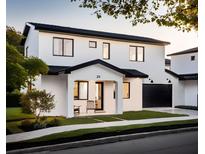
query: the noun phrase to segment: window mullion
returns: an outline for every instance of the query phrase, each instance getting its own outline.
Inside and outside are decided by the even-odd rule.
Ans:
[[[62,56],[64,56],[64,39],[62,39]]]
[[[136,49],[136,61],[138,61],[138,57],[137,46]]]

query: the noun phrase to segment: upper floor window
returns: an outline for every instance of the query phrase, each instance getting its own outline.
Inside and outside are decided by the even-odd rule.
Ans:
[[[110,59],[110,43],[105,43],[104,41],[103,46],[103,59]]]
[[[73,46],[74,48],[73,43],[73,39],[61,38],[53,38],[53,52],[54,56],[73,56],[73,49],[74,51]]]
[[[195,56],[191,56],[191,61],[194,61],[195,60]]]
[[[144,47],[140,46],[130,46],[129,49],[129,57],[130,61],[136,61],[143,62],[144,60]]]
[[[130,97],[130,82],[123,82],[123,99],[129,99]]]
[[[97,48],[97,42],[95,41],[89,41],[89,48]]]

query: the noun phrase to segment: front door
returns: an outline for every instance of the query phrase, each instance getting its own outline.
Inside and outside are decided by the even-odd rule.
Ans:
[[[96,82],[96,93],[95,102],[96,110],[103,110],[103,82]]]

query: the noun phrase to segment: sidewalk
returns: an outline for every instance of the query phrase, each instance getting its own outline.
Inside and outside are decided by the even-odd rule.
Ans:
[[[198,119],[198,116],[185,116],[183,117],[179,117],[161,118],[146,119],[140,120],[132,120],[120,121],[108,122],[89,124],[82,124],[74,125],[62,126],[54,127],[43,129],[27,132],[10,135],[7,135],[6,140],[7,143],[16,142],[27,140],[40,137],[47,135],[68,131],[71,131],[81,129],[100,128],[104,127],[121,126],[131,125],[138,124],[146,124],[162,122],[178,121],[187,120]]]

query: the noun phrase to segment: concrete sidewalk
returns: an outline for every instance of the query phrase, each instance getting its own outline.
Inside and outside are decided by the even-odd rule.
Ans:
[[[81,129],[100,128],[105,127],[120,126],[124,126],[138,124],[146,124],[162,122],[178,121],[187,120],[198,119],[198,116],[186,116],[182,117],[178,117],[162,118],[145,119],[141,120],[132,120],[120,121],[108,122],[89,124],[85,124],[71,125],[54,127],[43,129],[27,132],[10,135],[7,135],[7,139],[6,141],[7,143],[16,142],[32,139],[48,135],[61,132],[77,130]]]

